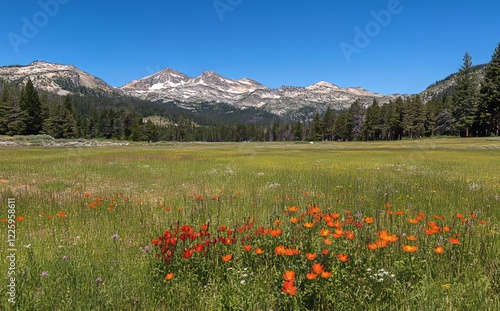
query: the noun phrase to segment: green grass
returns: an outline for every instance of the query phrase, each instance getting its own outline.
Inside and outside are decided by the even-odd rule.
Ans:
[[[415,310],[422,308],[437,310],[495,310],[500,308],[500,173],[500,139],[427,139],[390,142],[365,142],[299,144],[295,143],[209,143],[161,144],[102,147],[0,147],[0,176],[1,218],[7,217],[7,197],[16,198],[16,215],[26,219],[17,222],[16,305],[7,302],[7,286],[1,286],[0,310],[279,310],[330,309]],[[283,235],[276,238],[268,236],[254,237],[250,244],[262,246],[266,252],[261,256],[246,254],[239,245],[215,245],[207,256],[193,256],[192,261],[179,258],[170,266],[155,258],[156,249],[151,241],[179,225],[189,224],[198,230],[201,224],[210,222],[211,233],[216,236],[218,226],[239,227],[247,217],[254,217],[256,227],[275,228],[274,220],[282,220]],[[298,206],[304,213],[310,204],[318,204],[322,212],[336,212],[375,217],[378,227],[355,228],[356,238],[353,243],[333,241],[330,255],[322,259],[334,276],[311,284],[303,278],[311,266],[304,256],[305,252],[320,251],[324,246],[318,232],[321,222],[309,234],[290,223],[287,207]],[[422,232],[435,213],[442,215],[464,243],[454,248],[448,242],[445,255],[437,258],[432,249],[444,233],[428,237]],[[382,228],[398,235],[400,244],[386,250],[368,251],[364,245]],[[301,255],[288,259],[274,256],[274,246],[291,242],[304,251]],[[293,296],[282,293],[283,273],[290,268],[297,273],[297,294]],[[419,251],[409,254],[400,251],[405,237],[401,233],[419,235]],[[488,224],[468,228],[453,215],[460,213],[467,217],[473,212]],[[394,279],[371,283],[367,269],[383,269],[395,274]],[[0,274],[8,271],[7,242],[2,240]],[[428,217],[416,227],[407,222],[421,211]],[[391,202],[393,211],[403,210],[405,215],[387,217],[385,202]],[[335,259],[338,252],[349,252],[350,260],[344,264]],[[220,258],[227,253],[233,254],[233,260],[225,264]],[[175,277],[169,281],[162,279],[168,271],[175,271]],[[242,274],[249,274],[245,286],[238,286]],[[2,222],[0,232],[7,237],[7,223]],[[292,242],[301,235],[306,242]],[[65,213],[67,217],[57,217],[58,212]],[[182,257],[182,248],[175,255]]]

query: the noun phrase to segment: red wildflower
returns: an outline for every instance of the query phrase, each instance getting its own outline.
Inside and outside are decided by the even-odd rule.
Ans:
[[[284,281],[284,283],[282,289],[283,292],[290,295],[295,295],[296,293],[297,288],[293,286],[295,285],[294,284],[293,280],[289,281]]]
[[[349,256],[341,253],[339,254],[337,255],[339,256],[337,256],[339,260],[343,262],[347,262],[349,260]]]
[[[288,270],[284,272],[283,279],[286,281],[293,281],[293,280],[295,277],[295,272],[292,270]]]
[[[418,250],[418,246],[405,245],[402,247],[403,251],[410,253],[416,252]]]
[[[265,251],[260,248],[256,248],[254,252],[258,255],[260,255],[264,253]]]
[[[167,273],[165,277],[165,280],[169,280],[173,279],[174,275],[174,273],[170,272],[171,273]]]
[[[306,273],[306,278],[309,280],[313,280],[317,278],[318,274],[313,272],[308,272],[310,273]]]

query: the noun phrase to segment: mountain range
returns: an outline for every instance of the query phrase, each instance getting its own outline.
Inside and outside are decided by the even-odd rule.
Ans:
[[[101,97],[129,96],[148,101],[174,104],[184,109],[195,110],[201,104],[225,104],[239,110],[244,110],[250,108],[261,110],[288,119],[309,119],[315,111],[323,112],[329,107],[336,110],[348,108],[356,99],[365,105],[370,105],[375,98],[380,103],[386,103],[402,95],[397,94],[385,95],[371,92],[360,87],[343,88],[331,83],[323,81],[306,87],[283,86],[277,89],[272,89],[249,78],[244,78],[237,80],[226,78],[212,71],[207,71],[196,77],[190,77],[178,71],[168,68],[141,79],[132,81],[121,87],[112,87],[102,80],[71,65],[65,65],[50,63],[42,61],[37,61],[25,66],[17,65],[0,67],[0,78],[14,83],[25,84],[29,77],[33,82],[34,86],[39,89],[60,95],[74,94],[79,95],[89,95]],[[453,74],[446,79],[430,87],[424,92],[428,98],[441,93],[454,85]]]

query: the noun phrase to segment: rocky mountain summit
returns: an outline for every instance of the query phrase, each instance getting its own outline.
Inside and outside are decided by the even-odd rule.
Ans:
[[[26,66],[15,65],[11,66],[0,67],[0,78],[15,83],[25,85],[30,77],[34,86],[39,89],[60,95],[75,94],[101,96],[108,96],[121,94],[121,91],[109,86],[106,82],[71,65],[65,65],[50,63],[42,61],[36,61]]]
[[[14,83],[25,84],[29,77],[36,88],[61,95],[71,94],[104,97],[120,96],[125,95],[149,101],[164,103],[172,103],[183,108],[193,110],[201,104],[226,104],[241,110],[253,108],[265,111],[280,116],[293,119],[311,116],[316,111],[323,112],[329,107],[333,109],[346,109],[356,100],[368,106],[375,98],[381,103],[386,103],[399,95],[385,95],[371,92],[360,87],[343,88],[329,82],[323,81],[306,87],[284,86],[277,89],[272,89],[249,78],[242,78],[237,80],[224,77],[212,71],[206,71],[196,77],[190,77],[183,73],[170,68],[165,69],[141,79],[132,81],[119,88],[112,87],[102,80],[71,65],[63,65],[40,61],[36,61],[26,66],[19,65],[0,67],[0,78]]]
[[[204,72],[199,77],[191,78],[177,71],[168,68],[152,75],[129,83],[120,88],[125,94],[147,100],[161,102],[174,102],[183,107],[188,108],[200,103],[225,103],[243,109],[250,107],[256,107],[281,116],[290,116],[301,110],[315,110],[324,111],[328,107],[336,109],[348,108],[351,103],[358,100],[367,105],[372,103],[374,98],[383,104],[396,97],[396,95],[384,95],[368,91],[360,87],[343,88],[328,82],[322,81],[306,87],[283,86],[277,89],[271,89],[251,79],[243,78],[237,80],[226,78],[212,71]]]

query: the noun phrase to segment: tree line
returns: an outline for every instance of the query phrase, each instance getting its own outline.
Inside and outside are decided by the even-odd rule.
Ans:
[[[312,141],[393,140],[441,135],[462,136],[491,136],[500,134],[500,43],[494,52],[491,62],[484,67],[484,75],[481,79],[474,69],[470,53],[465,53],[462,65],[455,77],[456,84],[452,92],[439,94],[426,103],[420,95],[399,98],[381,105],[376,99],[367,107],[357,100],[347,109],[339,111],[328,108],[323,114],[316,112],[311,120],[300,120],[293,122],[259,111],[226,111],[223,105],[216,108],[221,111],[218,115],[207,113],[197,114],[170,104],[152,103],[130,98],[109,98],[82,96],[59,96],[35,90],[31,79],[21,88],[5,82],[1,83],[0,114],[0,135],[27,135],[46,134],[56,138],[98,138],[140,141],[205,141],[209,142],[230,141]],[[246,121],[251,114],[254,120]]]

